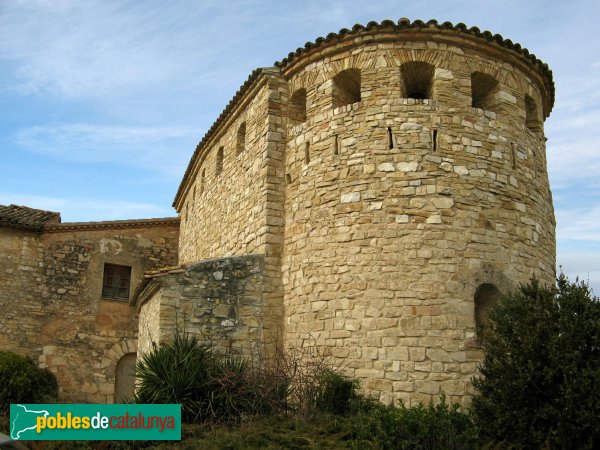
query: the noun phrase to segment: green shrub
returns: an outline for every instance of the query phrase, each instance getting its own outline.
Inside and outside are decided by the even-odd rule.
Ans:
[[[237,423],[247,416],[270,413],[284,408],[289,380],[276,371],[257,367],[242,358],[218,355],[207,346],[199,343],[195,337],[186,335],[177,335],[172,342],[164,346],[155,348],[136,363],[137,388],[134,400],[138,403],[178,403],[182,405],[182,421],[187,422],[198,422]]]
[[[182,420],[186,421],[203,420],[210,412],[208,401],[211,390],[211,376],[213,361],[213,356],[208,346],[200,345],[195,337],[176,335],[175,339],[167,345],[155,348],[136,362],[137,389],[133,400],[138,403],[179,403],[182,407]]]
[[[25,356],[21,356],[11,352],[0,352],[0,392],[0,413],[8,411],[9,407],[11,403],[47,403],[56,401],[58,394],[58,386],[56,378],[48,369],[40,369],[31,358]]]
[[[600,301],[592,297],[588,286],[581,282],[570,283],[562,274],[555,288],[543,288],[535,280],[504,299],[489,315],[489,324],[483,335],[485,357],[480,369],[481,376],[473,381],[478,394],[473,401],[473,411],[482,436],[489,440],[537,449],[542,446],[568,448],[592,448],[600,445],[600,335]]]
[[[349,414],[352,410],[356,399],[358,399],[358,380],[348,378],[327,368],[321,375],[318,386],[315,404],[317,411],[341,415]]]
[[[440,403],[436,405],[430,404],[426,407],[421,404],[407,409],[402,403],[399,407],[388,406],[373,402],[367,410],[355,417],[355,438],[358,443],[370,442],[382,449],[442,449],[446,450],[463,449],[473,449],[477,447],[477,436],[476,429],[470,416],[460,412],[457,404],[450,407],[442,396]]]

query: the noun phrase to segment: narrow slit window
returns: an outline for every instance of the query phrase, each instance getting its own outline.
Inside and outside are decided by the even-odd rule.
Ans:
[[[340,153],[340,144],[338,135],[335,135],[334,138],[334,155],[339,155]]]
[[[438,147],[438,131],[437,129],[433,129],[432,132],[432,138],[431,136],[432,144],[432,151],[435,152],[437,151]]]
[[[310,145],[307,141],[305,144],[305,163],[308,164],[310,163]]]
[[[511,143],[511,159],[512,169],[516,169],[517,165],[516,148],[515,144],[513,143]]]
[[[286,175],[286,181],[287,185],[290,185],[292,182],[291,176],[288,172]]]
[[[244,121],[240,126],[237,133],[237,144],[236,142],[237,155],[240,155],[245,150],[246,146],[246,124]]]
[[[206,169],[203,169],[202,171],[201,178],[200,193],[203,193],[205,189],[205,181]]]
[[[115,299],[120,299],[125,300],[129,298],[131,274],[131,266],[126,266],[104,263],[104,271],[102,293],[102,298]]]
[[[388,147],[390,150],[394,148],[394,141],[392,131],[390,127],[387,128]]]
[[[224,149],[224,147],[220,147],[217,153],[216,164],[215,171],[217,176],[221,174],[223,169]]]

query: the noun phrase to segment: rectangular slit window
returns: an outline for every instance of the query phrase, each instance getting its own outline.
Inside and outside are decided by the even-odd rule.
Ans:
[[[433,129],[432,132],[432,151],[435,152],[437,151],[438,147],[438,131],[437,129]]]
[[[102,292],[102,297],[104,298],[128,300],[129,295],[131,276],[131,267],[127,266],[115,265],[106,263],[104,266],[104,272]]]

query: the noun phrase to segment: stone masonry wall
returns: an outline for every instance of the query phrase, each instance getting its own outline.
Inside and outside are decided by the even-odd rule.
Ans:
[[[547,67],[517,44],[459,25],[401,21],[396,25],[389,22],[344,30],[308,44],[245,84],[197,148],[174,203],[182,217],[181,260],[186,263],[212,257],[258,253],[265,256],[264,330],[270,330],[270,339],[288,346],[319,347],[329,351],[336,365],[361,381],[365,390],[385,401],[401,399],[408,404],[427,402],[442,394],[468,405],[472,393],[471,380],[483,355],[475,334],[474,294],[482,284],[490,284],[505,292],[535,276],[547,284],[555,281],[555,221],[547,173],[543,121],[551,109],[554,95],[552,77]],[[165,289],[148,296],[148,323],[153,322],[153,302],[164,302]],[[241,122],[246,124],[246,149],[235,156]]]
[[[314,57],[291,75],[289,95],[302,87],[307,93],[307,121],[288,129],[286,163],[288,178],[283,259],[284,300],[286,311],[286,344],[296,346],[328,348],[337,366],[363,381],[363,387],[384,401],[400,399],[411,405],[445,393],[451,401],[468,402],[472,392],[470,380],[482,355],[475,339],[474,292],[481,283],[491,283],[505,291],[533,276],[552,284],[555,271],[554,217],[547,175],[543,132],[526,128],[525,94],[541,105],[541,95],[534,83],[516,67],[473,50],[432,41],[367,44],[358,41],[326,56]],[[403,62],[422,61],[435,66],[431,99],[419,100],[405,98],[400,77]],[[332,78],[349,67],[361,70],[361,101],[332,109]],[[471,73],[480,72],[494,76],[499,83],[494,95],[496,112],[471,107]]]
[[[156,346],[172,340],[177,333],[197,336],[200,342],[208,344],[224,354],[243,355],[258,360],[264,353],[264,283],[264,255],[248,255],[240,257],[231,257],[205,260],[188,266],[184,269],[177,269],[153,275],[144,289],[137,297],[138,301],[137,308],[139,312],[139,355],[144,354]]]
[[[36,361],[50,369],[58,378],[61,400],[80,402],[109,402],[113,400],[116,364],[123,355],[137,352],[137,320],[128,302],[102,298],[102,282],[105,262],[132,267],[131,281],[134,285],[145,270],[177,264],[178,227],[176,223],[167,225],[116,229],[100,226],[96,229],[72,227],[68,224],[55,225],[52,232],[34,233],[0,228],[2,287],[0,294],[0,305],[3,314],[0,332],[0,348],[31,356]]]
[[[287,86],[285,80],[277,74],[267,70],[258,78],[257,85],[231,114],[230,120],[216,133],[202,153],[192,178],[190,187],[183,200],[181,210],[180,263],[187,264],[205,259],[257,253],[264,255],[265,274],[263,314],[264,326],[264,339],[273,347],[282,342],[283,326],[282,290],[280,260],[283,231],[284,157],[285,110],[283,106],[287,100]],[[245,123],[245,145],[243,149],[239,148],[239,129]],[[219,149],[224,151],[221,165]]]

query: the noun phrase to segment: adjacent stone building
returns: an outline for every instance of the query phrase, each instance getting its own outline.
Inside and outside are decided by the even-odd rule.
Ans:
[[[549,68],[517,43],[466,25],[402,20],[355,26],[309,43],[272,67],[255,70],[197,146],[173,202],[180,217],[177,262],[164,233],[176,238],[176,223],[148,225],[147,247],[122,230],[119,239],[133,239],[123,251],[143,261],[132,279],[148,268],[130,301],[139,317],[139,353],[169,340],[177,332],[192,333],[226,351],[259,359],[282,347],[320,348],[346,374],[361,379],[364,389],[384,401],[426,402],[441,394],[467,405],[472,394],[470,381],[482,356],[476,332],[500,294],[533,277],[552,284],[555,276],[555,221],[547,173],[543,124],[554,103],[554,85]],[[89,388],[89,399],[110,398],[109,384],[116,356],[102,358],[114,341],[90,339],[99,324],[73,324],[83,329],[48,349],[36,343],[41,362],[60,357],[74,339],[94,340],[100,381]],[[28,244],[26,254],[34,267],[42,253],[53,261],[62,253],[78,256],[88,248],[75,248],[85,231],[77,230],[77,237],[54,231],[41,238],[41,251]],[[64,280],[62,286],[39,288],[58,303],[79,306],[76,280]],[[98,228],[87,252],[102,261],[101,242],[110,228]],[[60,271],[62,266],[45,264],[39,271],[40,286],[48,285],[48,270]],[[155,248],[165,252],[161,265],[147,263],[148,252]],[[96,315],[99,284],[86,304]],[[16,283],[37,275],[23,271]],[[24,342],[21,349],[32,354],[31,343]]]
[[[58,377],[61,400],[69,402],[106,402],[119,401],[131,395],[133,386],[131,371],[137,350],[137,318],[128,304],[131,280],[138,280],[146,270],[177,263],[178,218],[83,223],[60,223],[60,214],[14,205],[0,207],[0,350],[8,350],[31,357],[42,366],[49,368]]]

